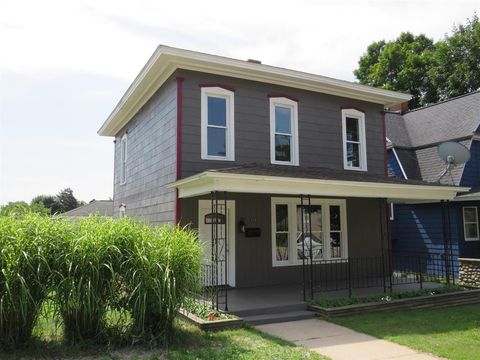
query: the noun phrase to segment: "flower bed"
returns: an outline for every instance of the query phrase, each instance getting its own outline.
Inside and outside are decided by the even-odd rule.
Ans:
[[[356,298],[350,298],[328,299],[324,298],[315,300],[309,305],[309,309],[317,313],[318,316],[329,317],[353,315],[361,313],[369,312],[393,310],[407,308],[429,308],[453,306],[480,302],[480,290],[470,290],[459,287],[447,286],[443,288],[424,290],[416,292],[396,293],[386,295]]]
[[[351,305],[368,303],[389,302],[393,300],[412,298],[428,295],[435,295],[460,291],[464,291],[465,287],[455,286],[443,286],[443,287],[432,289],[423,289],[416,291],[400,292],[396,292],[388,294],[384,294],[359,297],[343,297],[339,298],[323,297],[317,298],[311,301],[311,305],[315,305],[327,308],[333,308]]]
[[[179,312],[180,316],[190,322],[193,323],[203,330],[217,329],[222,328],[235,327],[243,324],[243,320],[231,314],[225,313],[212,308],[210,305],[194,299],[187,299],[184,304],[184,306]]]

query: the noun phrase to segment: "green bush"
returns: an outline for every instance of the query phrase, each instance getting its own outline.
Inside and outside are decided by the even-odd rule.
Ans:
[[[65,231],[64,223],[52,220],[48,217],[33,213],[25,213],[19,217],[17,213],[6,216],[0,216],[0,348],[11,348],[25,343],[30,337],[42,303],[46,299],[51,284],[51,265],[56,255],[57,241],[57,236]]]
[[[195,291],[199,285],[200,263],[201,250],[198,244],[196,235],[193,231],[179,228],[165,226],[152,231],[143,231],[137,241],[132,244],[131,251],[127,256],[122,266],[122,273],[125,277],[128,295],[127,304],[133,320],[132,332],[134,336],[146,338],[160,336],[170,332],[174,318],[180,306],[184,302],[188,295]]]
[[[0,216],[0,264],[1,268],[0,289],[0,343],[3,348],[20,346],[30,338],[41,304],[46,300],[53,301],[63,322],[64,338],[69,343],[115,341],[120,333],[131,341],[140,342],[163,339],[169,335],[175,315],[185,298],[199,286],[200,263],[201,250],[195,232],[177,227],[152,228],[144,224],[127,219],[119,220],[95,216],[73,222],[65,219],[54,219],[33,214]]]

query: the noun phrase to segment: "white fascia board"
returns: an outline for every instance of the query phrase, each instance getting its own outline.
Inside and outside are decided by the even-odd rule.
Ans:
[[[452,201],[476,201],[480,200],[480,192],[478,192],[474,193],[468,194],[456,196],[454,200]]]
[[[386,105],[392,105],[411,100],[411,95],[362,85],[346,81],[313,74],[240,60],[164,46],[159,46],[143,68],[97,133],[103,136],[114,136],[120,129],[124,127],[148,100],[172,74],[177,69],[183,69],[209,73],[279,85],[355,99]]]
[[[189,197],[202,195],[214,191],[222,191],[244,193],[288,194],[295,195],[307,194],[317,196],[355,197],[376,198],[385,198],[405,201],[426,200],[430,201],[447,200],[452,200],[458,191],[468,191],[467,188],[461,188],[442,186],[395,184],[345,181],[298,178],[279,177],[252,175],[247,175],[205,172],[199,175],[184,179],[170,185],[179,189],[179,197]]]

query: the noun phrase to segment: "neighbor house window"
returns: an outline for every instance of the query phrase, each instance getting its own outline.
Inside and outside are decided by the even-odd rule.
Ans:
[[[463,211],[464,233],[464,237],[465,241],[475,241],[480,239],[479,232],[479,228],[478,207],[463,207]]]
[[[344,200],[328,199],[312,199],[309,207],[304,205],[303,212],[300,199],[292,198],[272,198],[272,266],[293,265],[299,265],[306,261],[320,261],[342,259],[347,259],[346,204]]]
[[[270,130],[271,136],[270,140],[271,144],[271,164],[299,165],[298,143],[298,109],[297,102],[283,97],[270,97]]]
[[[201,92],[201,133],[202,159],[221,160],[234,160],[234,92],[218,87],[202,87]]]
[[[367,170],[366,147],[365,124],[365,115],[364,113],[354,109],[343,109],[342,114],[343,149],[344,157],[344,168],[351,170]]]
[[[124,134],[121,140],[120,151],[120,183],[123,184],[126,182],[126,171],[127,151],[127,134]]]

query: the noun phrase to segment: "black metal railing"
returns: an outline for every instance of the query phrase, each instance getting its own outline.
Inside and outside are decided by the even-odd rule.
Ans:
[[[425,282],[438,282],[454,284],[458,273],[458,264],[442,254],[422,253],[386,253],[382,255],[366,257],[349,257],[344,259],[315,260],[312,265],[308,264],[313,269],[313,275],[309,281],[311,286],[306,288],[314,288],[310,295],[321,292],[347,290],[351,297],[353,289],[366,288],[381,288],[385,292],[391,292],[394,286],[408,284],[418,284],[421,289]]]
[[[218,310],[228,310],[227,295],[227,291],[228,285],[226,277],[226,262],[222,260],[218,260],[215,264],[202,264],[201,267],[200,281],[201,287],[199,292],[197,295],[198,299],[204,303]]]

